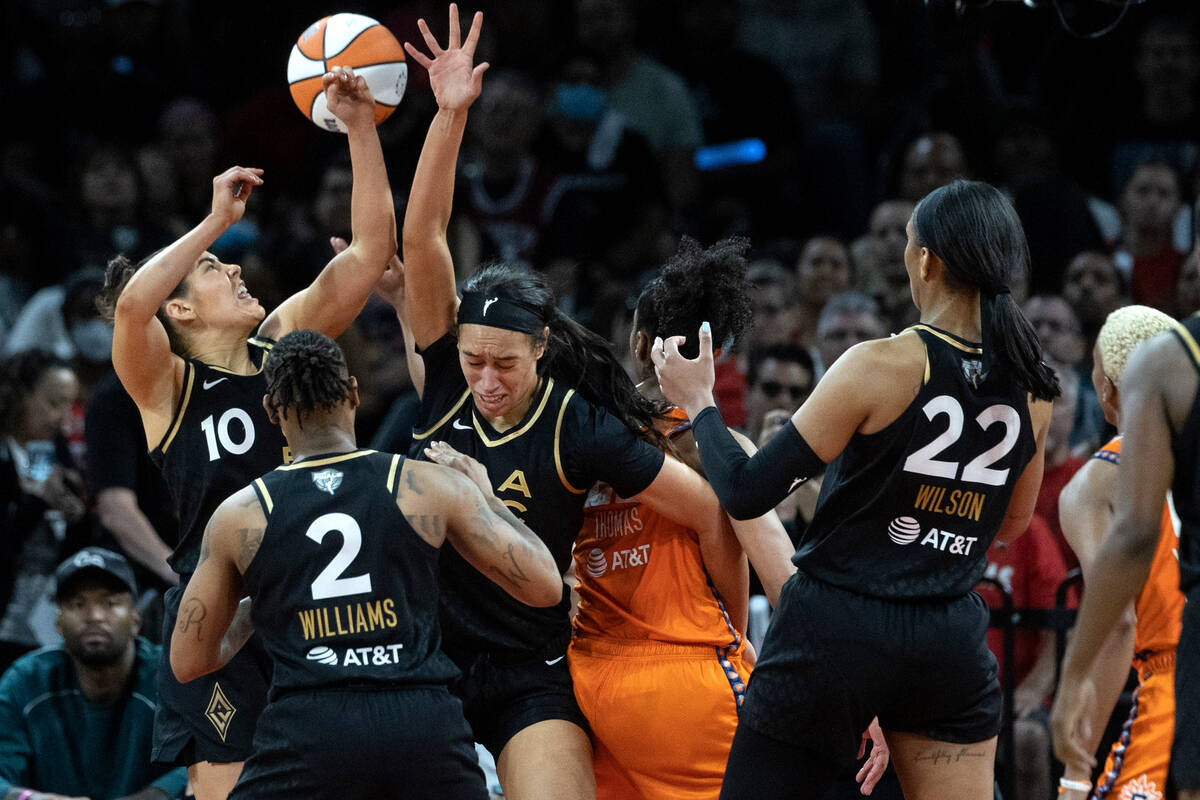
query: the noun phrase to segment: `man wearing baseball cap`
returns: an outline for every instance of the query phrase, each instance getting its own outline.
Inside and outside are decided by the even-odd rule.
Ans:
[[[161,647],[137,636],[141,618],[134,604],[137,589],[131,567],[123,556],[99,547],[87,547],[64,560],[56,570],[57,628],[64,640],[61,646],[43,648],[18,659],[0,679],[0,799],[5,800],[41,800],[48,796],[88,797],[92,800],[159,800],[181,796],[187,781],[186,771],[152,764],[149,757]]]

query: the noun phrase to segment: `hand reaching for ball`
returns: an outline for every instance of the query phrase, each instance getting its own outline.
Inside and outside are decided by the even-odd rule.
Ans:
[[[323,76],[323,87],[326,95],[329,111],[351,129],[358,127],[373,127],[375,123],[375,103],[365,79],[348,66],[334,66]]]
[[[213,216],[223,220],[226,225],[232,225],[241,219],[245,211],[246,205],[254,187],[262,184],[263,169],[235,166],[228,169],[213,179],[213,196],[211,209]]]
[[[486,61],[473,66],[474,55],[482,25],[482,12],[475,13],[466,41],[462,43],[457,4],[451,3],[449,10],[449,28],[448,45],[444,50],[433,35],[424,19],[418,19],[418,26],[426,44],[433,56],[427,56],[408,42],[404,42],[404,47],[411,57],[429,72],[430,84],[440,109],[452,111],[468,108],[479,95],[482,87],[482,74],[490,67]]]

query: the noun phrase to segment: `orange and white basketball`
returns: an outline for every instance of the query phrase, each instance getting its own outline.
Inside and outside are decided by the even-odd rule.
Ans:
[[[377,125],[393,112],[402,98],[407,82],[407,68],[404,50],[390,31],[376,20],[363,15],[351,13],[338,13],[323,18],[309,26],[301,35],[292,49],[287,68],[287,76],[291,95],[302,112],[317,125],[325,130],[346,132],[346,126],[329,111],[322,80],[324,74],[335,66],[349,66],[365,79],[375,102],[375,120]]]

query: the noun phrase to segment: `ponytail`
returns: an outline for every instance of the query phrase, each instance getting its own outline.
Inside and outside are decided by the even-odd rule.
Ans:
[[[1021,222],[1009,200],[994,187],[984,182],[957,180],[933,191],[917,204],[912,219],[916,242],[939,257],[946,267],[946,281],[951,287],[977,290],[980,295],[984,379],[1004,377],[1039,400],[1052,400],[1062,392],[1052,369],[1043,362],[1040,342],[1036,333],[1011,296],[1008,286],[1010,277],[1029,268],[1029,250]]]

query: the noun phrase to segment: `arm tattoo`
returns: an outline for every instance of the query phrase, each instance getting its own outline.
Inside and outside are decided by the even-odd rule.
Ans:
[[[405,470],[406,476],[406,480],[409,490],[410,490],[417,494],[424,494],[423,490],[417,483],[414,477],[414,474],[412,470]]]
[[[262,542],[265,531],[265,528],[240,528],[238,532],[240,543],[239,553],[237,559],[237,568],[244,574],[250,563],[256,554]]]
[[[198,598],[192,598],[186,602],[179,612],[177,622],[177,628],[180,633],[186,633],[195,626],[195,637],[197,641],[202,641],[202,623],[207,615],[207,609],[204,603]]]
[[[207,530],[202,537],[202,542],[197,564],[198,566],[206,561],[209,557],[211,553],[211,540]]]
[[[507,558],[511,565],[509,571],[509,575],[512,580],[520,582],[529,582],[529,578],[525,573],[518,561],[516,555],[514,545],[510,543],[507,552]]]
[[[437,538],[442,525],[440,515],[406,514],[405,518],[412,528],[418,531],[426,537],[431,538]]]

